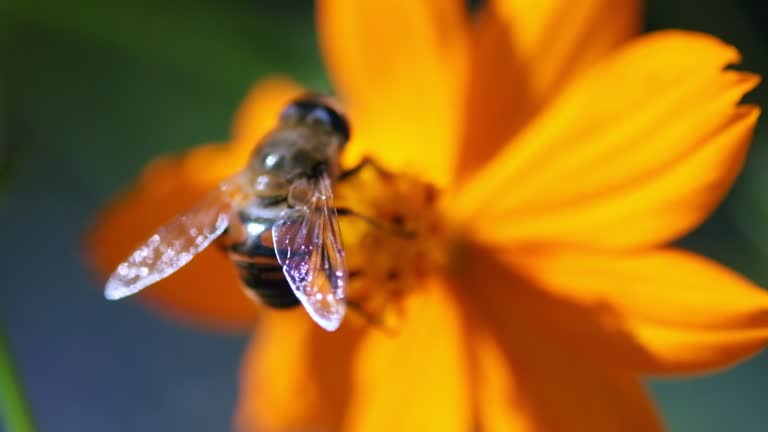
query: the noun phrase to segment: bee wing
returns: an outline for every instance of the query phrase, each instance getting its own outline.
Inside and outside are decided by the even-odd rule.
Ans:
[[[135,293],[175,272],[208,246],[214,240],[222,234],[227,227],[233,211],[247,195],[244,174],[238,174],[220,183],[216,189],[210,193],[189,210],[179,215],[162,227],[118,266],[107,282],[104,294],[107,299],[116,300]]]
[[[284,210],[280,221],[273,225],[273,236],[276,254],[287,280],[311,317],[322,327],[329,331],[334,331],[340,325],[346,310],[345,295],[347,280],[347,272],[336,210],[334,206],[330,179],[326,175],[314,180],[297,182],[294,187],[308,187],[311,194],[310,203],[304,207]]]

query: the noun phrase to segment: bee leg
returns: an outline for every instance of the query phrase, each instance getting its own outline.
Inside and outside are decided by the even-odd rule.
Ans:
[[[383,223],[376,219],[359,213],[349,208],[343,207],[336,207],[337,214],[341,217],[356,217],[364,221],[373,227],[380,230],[399,237],[412,238],[416,236],[415,232],[406,229],[398,226],[393,226]]]
[[[343,181],[357,174],[366,167],[370,167],[374,169],[380,176],[384,178],[388,178],[392,176],[392,173],[387,170],[380,165],[372,159],[366,156],[355,166],[349,169],[342,172],[339,176],[338,181]]]
[[[347,300],[347,307],[352,311],[353,311],[366,322],[370,325],[389,334],[396,334],[394,330],[390,327],[386,325],[384,321],[364,309],[361,304],[353,301]]]
[[[364,309],[360,303],[348,299],[346,303],[349,308],[355,312],[369,324],[376,326],[384,326],[380,319],[374,316],[369,312]],[[349,270],[348,276],[350,280],[360,277],[365,271],[359,270]]]

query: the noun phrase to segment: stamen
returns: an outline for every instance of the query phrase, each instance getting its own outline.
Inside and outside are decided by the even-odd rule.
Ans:
[[[444,235],[436,209],[439,193],[435,187],[411,176],[389,173],[385,177],[377,170],[362,169],[338,183],[335,192],[337,205],[368,218],[342,217],[340,221],[348,267],[352,269],[347,297],[351,312],[359,314],[366,322],[391,328],[395,323],[400,321],[401,302],[404,296],[424,285],[424,279],[434,272],[440,271],[445,259]]]

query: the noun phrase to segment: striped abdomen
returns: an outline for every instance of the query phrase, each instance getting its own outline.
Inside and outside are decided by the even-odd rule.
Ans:
[[[231,227],[231,231],[227,233],[231,242],[228,247],[229,256],[238,269],[239,275],[246,289],[259,298],[266,305],[277,308],[286,308],[295,306],[300,304],[284,275],[275,253],[271,234],[274,218],[240,214],[242,227]]]

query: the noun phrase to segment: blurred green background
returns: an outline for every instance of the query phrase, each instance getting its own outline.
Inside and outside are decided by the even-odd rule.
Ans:
[[[328,89],[315,39],[311,2],[307,0],[156,2],[130,1],[69,1],[0,0],[0,242],[0,322],[7,332],[36,417],[42,431],[226,431],[235,401],[237,370],[247,337],[206,334],[168,321],[131,302],[107,304],[82,260],[82,236],[97,209],[134,178],[144,164],[158,154],[182,150],[198,143],[226,139],[232,113],[251,84],[266,73],[285,73],[313,88]],[[671,431],[768,431],[768,355],[763,354],[719,375],[650,384]],[[762,120],[746,169],[732,194],[712,219],[681,244],[724,262],[764,285],[768,285],[768,152],[768,129]],[[764,0],[651,0],[647,5],[647,28],[684,28],[710,32],[739,47],[744,56],[743,68],[768,75],[768,15]],[[768,86],[764,85],[747,98],[768,108]]]

